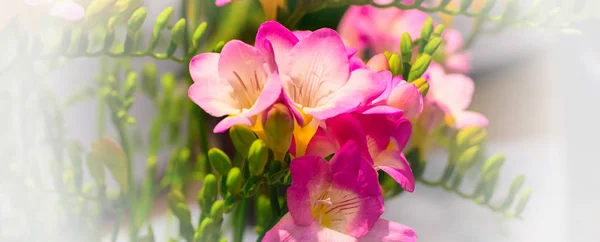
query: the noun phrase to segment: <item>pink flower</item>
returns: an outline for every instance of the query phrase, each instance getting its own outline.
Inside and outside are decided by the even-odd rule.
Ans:
[[[323,157],[313,156],[304,156],[293,160],[290,166],[292,177],[292,183],[287,192],[289,213],[284,216],[272,229],[267,232],[263,240],[268,242],[273,241],[388,241],[411,242],[416,241],[416,234],[412,229],[400,224],[380,219],[384,209],[382,192],[377,179],[377,174],[365,159],[361,157],[358,145],[353,142],[347,142],[334,156],[329,163]]]
[[[380,53],[387,51],[398,53],[400,50],[400,38],[405,32],[409,33],[413,40],[419,38],[423,24],[428,17],[427,13],[417,10],[402,10],[395,8],[378,8],[370,6],[355,6],[349,8],[339,24],[339,31],[346,45],[356,48],[359,54],[363,54],[367,49],[372,53]],[[461,34],[456,30],[447,28],[442,36],[445,41],[444,46],[444,52],[433,56],[451,72],[458,72],[465,73],[470,70],[470,53],[463,51],[463,40]]]
[[[190,99],[197,104],[209,114],[216,117],[228,116],[215,126],[214,132],[222,132],[236,124],[252,125],[254,121],[253,117],[270,107],[279,98],[281,91],[281,85],[278,75],[272,71],[267,62],[273,56],[265,56],[254,47],[237,40],[227,42],[223,48],[221,54],[213,53],[205,53],[195,56],[190,62],[189,68],[191,77],[194,81],[188,92]]]
[[[353,114],[343,114],[326,120],[325,124],[326,128],[320,128],[315,135],[309,144],[307,150],[307,154],[325,157],[336,152],[341,145],[351,141],[357,143],[363,157],[376,169],[380,169],[387,173],[399,183],[406,190],[410,192],[414,191],[415,185],[413,173],[408,162],[402,153],[402,151],[406,145],[411,134],[412,126],[408,119],[402,118],[397,118],[403,113],[399,113],[371,114],[351,113]]]
[[[340,114],[349,112],[368,102],[381,93],[385,88],[385,82],[378,73],[356,66],[357,60],[351,56],[356,52],[351,48],[346,48],[340,36],[333,30],[324,28],[311,32],[299,32],[293,33],[277,22],[271,21],[263,24],[259,29],[255,43],[256,47],[263,53],[272,53],[273,59],[268,61],[278,72],[282,83],[285,102],[295,111],[298,125],[294,132],[297,156],[303,155],[305,147],[316,130],[320,121]]]
[[[216,0],[215,4],[218,6],[223,6],[233,1],[234,0]]]
[[[20,22],[32,22],[36,23],[40,20],[37,18],[44,16],[51,16],[69,21],[77,21],[82,19],[85,14],[85,9],[77,3],[71,0],[56,1],[52,0],[14,0],[7,7],[5,3],[0,4],[0,30],[4,29],[5,25],[9,23],[12,18],[17,17],[21,18]]]
[[[470,104],[474,89],[474,84],[472,79],[463,74],[446,74],[442,67],[434,63],[432,63],[425,75],[429,77],[428,82],[430,86],[429,91],[425,99],[425,108],[424,115],[426,112],[429,120],[429,124],[425,125],[430,130],[440,124],[439,121],[443,120],[440,113],[444,113],[454,118],[454,127],[460,129],[471,126],[480,126],[484,127],[488,125],[488,121],[486,117],[479,113],[466,110]]]

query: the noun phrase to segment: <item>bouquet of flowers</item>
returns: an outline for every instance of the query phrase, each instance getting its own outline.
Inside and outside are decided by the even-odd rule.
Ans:
[[[487,117],[483,114],[469,110],[475,82],[469,77],[472,62],[470,48],[481,34],[513,27],[543,27],[574,34],[568,24],[592,13],[584,7],[575,15],[559,6],[549,13],[547,4],[536,1],[528,6],[507,0],[182,0],[177,8],[169,7],[157,13],[154,21],[145,21],[152,14],[141,0],[36,0],[17,0],[3,8],[2,33],[15,55],[4,63],[1,79],[13,78],[18,105],[10,109],[17,121],[13,132],[20,137],[40,136],[40,153],[35,158],[18,139],[8,156],[17,160],[39,160],[51,175],[31,176],[31,165],[11,164],[1,173],[3,187],[25,192],[38,199],[45,190],[57,195],[62,218],[56,226],[73,232],[73,241],[118,240],[120,231],[127,231],[129,241],[156,241],[151,216],[164,196],[168,209],[177,219],[178,232],[167,235],[174,241],[243,241],[246,227],[253,226],[259,241],[417,241],[419,233],[406,224],[381,218],[389,198],[405,195],[418,196],[417,183],[443,189],[511,218],[521,219],[532,189],[524,188],[525,175],[516,177],[500,203],[492,199],[505,156],[485,154]],[[100,70],[92,83],[61,97],[43,77],[78,58],[95,59]],[[74,130],[65,124],[64,112],[87,100],[97,104],[97,133],[89,144],[73,138]],[[445,149],[449,156],[443,172],[435,179],[425,176],[428,155],[434,147]],[[132,111],[138,100],[148,103],[151,117],[139,118]],[[473,27],[467,36],[453,27],[460,18]],[[466,174],[475,174],[473,190],[462,187]],[[12,198],[14,203],[32,203],[31,199]],[[169,68],[166,62],[180,64],[179,68]],[[37,238],[28,232],[24,239]],[[149,62],[139,66],[140,57]],[[29,123],[38,129],[24,129]]]

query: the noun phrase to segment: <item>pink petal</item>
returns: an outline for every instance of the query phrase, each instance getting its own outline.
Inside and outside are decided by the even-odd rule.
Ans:
[[[373,241],[388,242],[417,242],[417,236],[414,230],[404,225],[383,219],[379,219],[375,224],[369,233],[359,239],[360,242],[369,242]]]
[[[67,20],[71,21],[75,21],[79,20],[83,18],[85,14],[85,9],[80,5],[74,2],[70,1],[60,1],[52,5],[48,13],[52,16],[58,17]]]
[[[468,52],[460,52],[458,53],[454,53],[447,56],[444,62],[445,67],[451,72],[463,73],[467,73],[470,72],[471,54]]]
[[[214,127],[213,132],[216,133],[221,133],[227,130],[231,127],[238,124],[249,126],[253,125],[252,124],[251,120],[246,116],[242,114],[238,115],[234,116],[228,117],[222,120]]]
[[[409,192],[413,192],[415,188],[414,176],[411,169],[409,164],[404,156],[400,150],[386,150],[379,154],[375,160],[375,167],[382,170],[387,173],[407,191]]]
[[[438,65],[432,65],[428,71],[430,78],[429,82],[430,86],[429,95],[435,100],[445,105],[453,112],[455,112],[466,109],[469,105],[474,91],[474,84],[472,79],[465,75],[461,74],[446,74],[442,68]]]
[[[404,118],[402,118],[398,120],[394,120],[395,124],[394,125],[392,136],[396,141],[397,149],[401,151],[404,150],[404,149],[410,138],[412,131],[412,124],[409,119]]]
[[[276,63],[279,69],[280,74],[287,74],[289,71],[289,62],[291,48],[298,43],[298,38],[288,29],[279,23],[274,21],[269,21],[262,24],[258,30],[255,42],[257,49],[264,53],[271,51],[274,53]],[[270,46],[265,45],[268,42]]]
[[[357,49],[354,48],[349,46],[346,46],[346,53],[348,57],[349,58],[353,56],[357,53]]]
[[[265,58],[257,49],[238,40],[232,40],[225,44],[218,62],[218,69],[220,77],[226,79],[230,84],[234,90],[233,94],[240,105],[241,108],[250,109],[258,99],[260,94],[267,79],[267,74],[265,70],[266,62]]]
[[[267,82],[265,83],[261,92],[258,98],[252,107],[247,111],[242,113],[249,117],[256,115],[262,112],[271,106],[280,98],[282,90],[281,82],[277,73],[272,73],[268,78]]]
[[[381,75],[383,79],[386,83],[386,87],[382,94],[374,100],[373,99],[373,104],[377,105],[386,104],[389,97],[389,96],[395,87],[403,80],[402,76],[400,76],[392,77],[392,73],[389,71],[380,71],[379,74]]]
[[[463,46],[463,40],[462,35],[458,30],[449,28],[451,29],[445,29],[442,35],[442,37],[445,41],[445,47],[444,51],[448,54],[457,52],[461,50]]]
[[[454,114],[455,122],[454,127],[458,129],[461,129],[472,126],[487,127],[488,125],[488,119],[483,115],[479,113],[470,111],[463,111],[456,114]]]
[[[335,139],[328,134],[323,128],[319,128],[308,144],[306,151],[306,155],[311,155],[323,157],[326,157],[334,153],[338,150],[339,146]]]
[[[291,50],[289,62],[290,70],[289,75],[296,86],[300,88],[303,94],[321,96],[325,93],[341,88],[348,80],[349,74],[349,62],[346,53],[345,46],[337,33],[330,29],[319,29],[301,41]],[[293,100],[306,106],[306,104],[302,103],[291,95]],[[291,90],[285,90],[290,95]]]
[[[312,201],[316,201],[318,196],[328,189],[330,185],[332,173],[329,165],[326,160],[321,157],[313,156],[303,156],[293,160],[290,165],[290,170],[292,177],[292,182],[287,191],[288,205],[289,212],[294,219],[296,224],[303,226],[307,226],[313,223],[315,220],[311,213]]]
[[[422,96],[417,87],[413,84],[405,81],[401,81],[391,92],[387,101],[387,105],[400,109],[404,111],[404,116],[410,119],[415,117],[422,112],[423,106],[423,100]]]
[[[349,141],[339,149],[330,162],[333,175],[332,185],[332,189],[348,193],[348,195],[354,194],[358,197],[360,202],[358,208],[347,208],[348,211],[342,211],[338,210],[337,212],[344,212],[349,220],[345,226],[346,232],[350,235],[357,237],[365,235],[373,226],[383,212],[383,197],[380,185],[379,185],[376,171],[372,168],[371,164],[364,159],[357,144],[353,141]],[[338,201],[333,204],[341,204]]]
[[[328,135],[332,137],[339,145],[345,144],[350,141],[357,145],[360,150],[362,155],[366,157],[370,157],[368,150],[368,146],[366,138],[366,134],[363,129],[359,120],[350,114],[342,114],[337,116],[330,118],[325,121],[327,127]],[[348,130],[352,130],[354,132],[348,132]]]
[[[355,242],[356,238],[339,232],[334,230],[319,226],[316,221],[307,226],[300,226],[295,224],[292,216],[288,213],[282,217],[278,223],[270,230],[265,235],[262,241],[265,242],[293,242],[316,241]]]
[[[307,37],[311,34],[312,34],[312,31],[304,30],[306,31],[295,31],[291,32],[300,40],[301,39],[303,39]]]
[[[218,6],[223,6],[231,2],[233,0],[216,0],[215,4]]]
[[[420,125],[424,128],[426,132],[431,132],[440,125],[444,122],[445,115],[450,113],[445,106],[435,101],[429,100],[426,99],[424,106],[423,112],[421,114],[419,119]]]
[[[366,68],[366,65],[362,59],[358,57],[354,56],[353,56],[349,58],[350,63],[350,67],[349,69],[351,72],[357,70],[357,69]]]
[[[194,82],[187,92],[191,100],[212,116],[219,117],[231,114],[238,114],[240,110],[236,101],[231,94],[234,91],[227,81],[221,79],[216,71],[219,58],[219,54],[213,53],[206,53],[195,56],[190,62],[190,74]]]
[[[360,111],[361,114],[385,114],[397,116],[402,116],[403,112],[402,110],[393,107],[382,105],[378,105],[380,106],[368,106],[368,108]]]

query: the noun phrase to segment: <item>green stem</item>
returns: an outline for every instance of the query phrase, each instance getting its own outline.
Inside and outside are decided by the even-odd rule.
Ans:
[[[245,220],[246,222],[246,212],[248,205],[248,198],[243,198],[236,211],[236,216],[235,218],[236,220],[234,224],[234,228],[233,241],[236,242],[241,242],[243,241],[243,237],[246,225]]]
[[[269,197],[272,210],[274,217],[279,217],[281,214],[281,209],[279,205],[278,186],[274,184],[269,186]]]
[[[119,233],[120,227],[121,217],[122,213],[123,201],[120,200],[118,205],[117,208],[116,215],[115,226],[112,233],[111,240],[112,242],[116,242]]]
[[[130,219],[129,217],[130,225],[130,241],[137,241],[137,228],[135,220],[136,194],[136,186],[134,177],[133,172],[133,163],[131,149],[128,140],[127,134],[125,131],[125,124],[117,118],[115,113],[113,120],[118,132],[121,145],[126,156],[127,162],[128,195],[129,205]]]

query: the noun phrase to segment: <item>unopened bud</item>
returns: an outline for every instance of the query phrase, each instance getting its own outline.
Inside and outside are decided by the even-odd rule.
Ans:
[[[205,177],[202,189],[198,195],[198,201],[203,211],[207,211],[209,210],[212,203],[217,199],[218,187],[217,181],[216,177],[212,174],[207,174]]]
[[[374,71],[380,71],[389,70],[390,68],[387,57],[384,53],[381,53],[374,56],[367,62],[366,66],[370,69]]]
[[[129,20],[128,19],[127,28],[128,34],[133,34],[139,30],[144,22],[146,18],[147,14],[147,10],[143,7],[142,7],[133,12],[133,13]]]
[[[151,51],[155,49],[158,43],[160,36],[161,31],[166,27],[172,15],[173,15],[174,9],[173,7],[169,7],[161,12],[156,19],[156,20],[152,33],[149,46],[148,49]]]
[[[519,217],[520,216],[524,210],[530,198],[532,191],[530,188],[528,188],[523,192],[522,193],[518,203],[516,207],[515,216]]]
[[[487,160],[482,168],[481,175],[482,179],[486,182],[490,182],[495,178],[493,174],[498,174],[499,170],[502,166],[503,165],[505,160],[505,156],[500,154],[498,154],[491,157]]]
[[[230,193],[235,195],[239,193],[241,189],[243,181],[243,177],[239,168],[238,167],[234,167],[229,171],[226,182],[228,190]]]
[[[271,148],[274,152],[277,160],[283,160],[285,154],[289,149],[291,144],[294,127],[294,119],[289,109],[283,104],[278,103],[273,105],[273,107],[268,110],[263,124],[265,135],[265,139],[267,146]]]
[[[217,148],[213,148],[208,151],[208,157],[210,161],[214,168],[220,175],[225,176],[227,175],[232,166],[231,161],[227,155],[221,150]]]
[[[401,76],[403,71],[403,65],[399,55],[397,54],[391,54],[388,60],[389,69],[392,73],[393,76]]]
[[[412,39],[410,35],[408,33],[404,33],[401,38],[401,50],[402,62],[407,63],[409,63],[411,59],[412,55],[413,47]]]
[[[466,149],[473,146],[478,145],[484,142],[487,136],[487,132],[485,128],[473,126],[474,127],[469,127],[459,130],[456,136],[456,147],[459,149]]]
[[[424,49],[424,53],[431,55],[436,51],[441,44],[442,42],[442,38],[440,37],[435,37],[431,39],[430,39],[428,43],[425,45]]]
[[[422,55],[418,57],[414,64],[412,65],[408,78],[407,82],[411,82],[421,77],[425,72],[428,68],[432,60],[431,56],[427,54],[422,54]]]
[[[422,96],[423,97],[425,97],[428,92],[429,88],[429,84],[425,78],[419,78],[412,82],[418,89]]]
[[[210,212],[210,217],[214,220],[218,221],[222,220],[224,211],[224,201],[222,200],[217,200],[219,201],[215,201],[212,206]]]
[[[472,146],[460,154],[458,158],[458,173],[462,175],[465,174],[468,169],[470,169],[475,162],[480,153],[480,149],[481,150],[479,146]]]
[[[423,25],[421,33],[421,38],[425,40],[428,40],[430,37],[433,31],[433,19],[432,17],[428,17]]]
[[[263,141],[259,139],[254,141],[249,150],[248,157],[248,161],[250,174],[257,175],[261,175],[263,172],[266,164],[268,160],[268,149]]]
[[[237,152],[241,154],[243,157],[247,157],[249,149],[252,144],[257,138],[256,136],[249,127],[242,125],[236,125],[231,127],[229,131],[232,142],[235,147]]]

